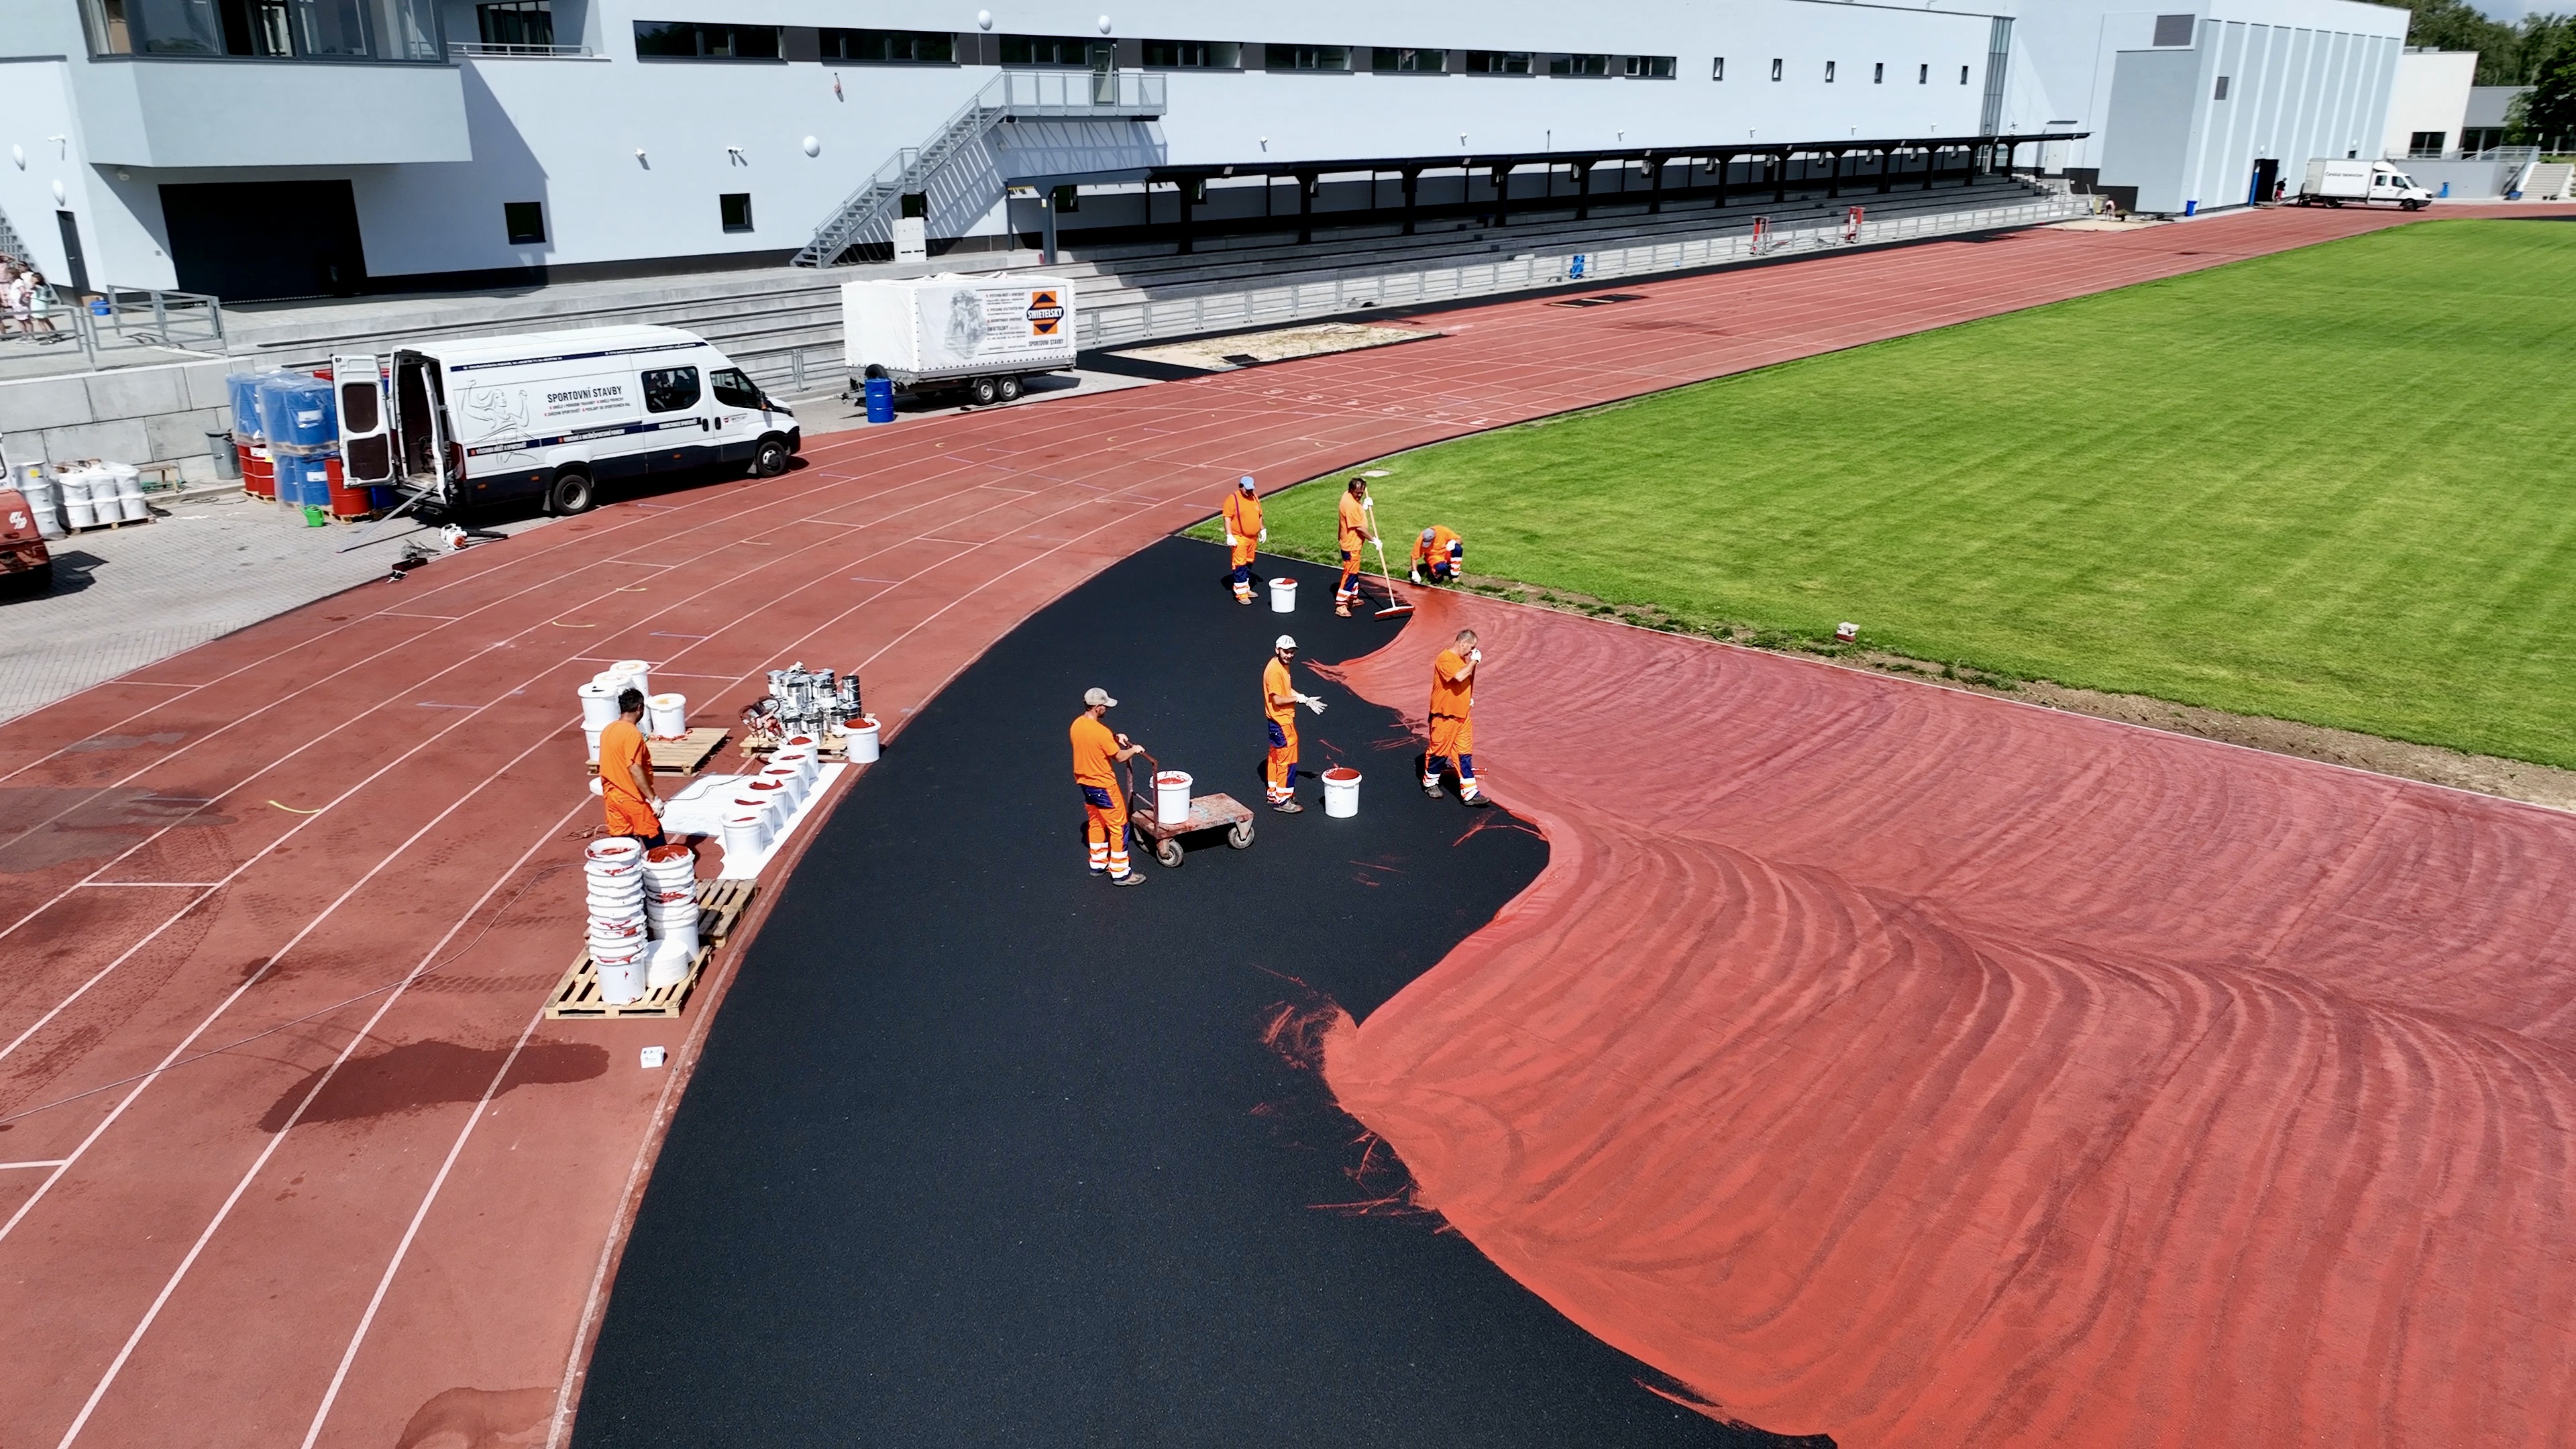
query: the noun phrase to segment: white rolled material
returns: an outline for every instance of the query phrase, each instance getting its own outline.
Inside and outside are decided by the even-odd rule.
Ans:
[[[679,739],[687,734],[687,701],[685,696],[674,692],[648,696],[647,703],[650,736],[662,739]]]

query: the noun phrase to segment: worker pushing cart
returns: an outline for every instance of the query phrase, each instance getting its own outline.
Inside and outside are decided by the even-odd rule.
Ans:
[[[1354,477],[1349,480],[1346,493],[1338,505],[1338,544],[1342,572],[1335,598],[1335,611],[1338,616],[1349,617],[1353,606],[1361,600],[1358,578],[1363,566],[1363,546],[1379,540],[1373,513],[1373,504],[1364,478]]]
[[[1115,886],[1142,885],[1144,877],[1131,866],[1128,850],[1128,809],[1111,766],[1133,759],[1143,748],[1106,726],[1103,717],[1118,702],[1096,686],[1085,691],[1083,712],[1073,721],[1070,730],[1074,779],[1085,803],[1089,871],[1096,876],[1106,875]]]
[[[1252,567],[1259,544],[1266,541],[1261,505],[1255,494],[1255,479],[1248,474],[1240,478],[1236,489],[1226,497],[1222,509],[1231,566],[1230,582],[1238,604],[1253,604]]]
[[[1445,526],[1433,526],[1423,530],[1415,542],[1409,579],[1417,585],[1426,583],[1449,584],[1457,582],[1463,569],[1463,537]]]
[[[1273,658],[1264,668],[1262,690],[1269,748],[1266,764],[1267,801],[1279,813],[1301,813],[1304,807],[1293,798],[1299,748],[1294,708],[1302,703],[1320,715],[1326,706],[1319,698],[1295,691],[1288,672],[1298,649],[1293,637],[1283,634],[1275,641]]]
[[[1460,801],[1468,806],[1483,806],[1489,803],[1481,793],[1473,765],[1472,695],[1474,674],[1482,659],[1473,630],[1460,630],[1452,646],[1442,652],[1434,662],[1429,715],[1429,735],[1423,767],[1423,786],[1428,796],[1442,797],[1441,777],[1449,761],[1455,761]]]

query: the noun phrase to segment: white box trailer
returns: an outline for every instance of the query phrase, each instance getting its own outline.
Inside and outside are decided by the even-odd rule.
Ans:
[[[2387,162],[2356,159],[2311,158],[2295,202],[2301,206],[2392,203],[2408,211],[2421,209],[2433,199],[2430,193]]]
[[[794,412],[772,400],[719,350],[692,333],[668,327],[617,327],[424,342],[395,351],[386,363],[369,354],[333,358],[344,472],[351,483],[398,486],[414,497],[416,508],[437,515],[539,497],[553,514],[581,513],[596,504],[601,484],[729,466],[765,477],[785,472],[802,442]]]
[[[1030,275],[970,276],[943,274],[925,278],[852,281],[841,286],[846,360],[854,391],[862,391],[867,378],[886,378],[899,388],[919,392],[964,388],[980,404],[1015,399],[1030,375],[1069,369],[1075,361],[1075,296],[1065,279]]]

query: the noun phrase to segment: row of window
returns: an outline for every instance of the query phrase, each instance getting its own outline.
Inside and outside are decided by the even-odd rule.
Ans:
[[[440,19],[433,0],[221,0],[83,0],[81,10],[92,54],[252,58],[282,60],[434,62],[445,58]]]
[[[1271,71],[1349,72],[1363,56],[1370,71],[1382,74],[1534,75],[1671,79],[1678,73],[1676,56],[1268,44],[1258,47],[1261,66]],[[635,22],[636,52],[647,57],[778,59],[779,27],[705,23]],[[819,32],[821,55],[827,59],[888,63],[955,64],[956,36],[946,33],[826,28]],[[1004,66],[1106,68],[1114,63],[1115,45],[1093,38],[1005,34],[999,38],[999,63]],[[1241,70],[1246,47],[1239,43],[1151,39],[1141,42],[1143,64],[1149,68]],[[1726,80],[1726,58],[1712,61],[1712,80]],[[1871,83],[1885,84],[1888,65],[1874,62]],[[1783,81],[1785,61],[1771,60],[1770,80]],[[1837,81],[1837,62],[1826,61],[1823,80]],[[1918,65],[1918,84],[1929,84],[1929,64]],[[1969,67],[1961,66],[1959,84],[1969,84]]]
[[[543,202],[505,202],[503,206],[505,234],[511,245],[541,245],[547,241]],[[718,195],[720,228],[727,233],[747,233],[754,230],[750,195],[746,193],[725,193]]]

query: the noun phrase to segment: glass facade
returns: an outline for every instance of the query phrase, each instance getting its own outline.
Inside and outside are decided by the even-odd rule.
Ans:
[[[179,57],[440,62],[446,57],[437,0],[83,0],[84,17],[93,54]]]

